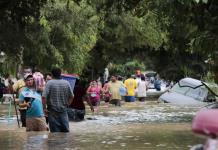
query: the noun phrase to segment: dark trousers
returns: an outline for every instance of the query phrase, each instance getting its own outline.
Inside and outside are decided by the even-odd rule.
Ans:
[[[68,108],[67,113],[68,111],[68,117],[70,121],[80,121],[84,120],[85,113],[85,109],[80,109]]]
[[[119,99],[113,99],[109,101],[110,104],[114,104],[116,106],[121,106],[121,103]]]
[[[49,110],[48,116],[48,120],[49,124],[50,132],[69,132],[69,121],[67,111],[65,112],[59,112],[51,111]]]
[[[19,109],[20,113],[20,119],[22,123],[22,127],[26,127],[26,109]]]
[[[135,96],[125,96],[125,102],[134,102],[135,100]]]
[[[139,101],[142,102],[146,101],[145,100],[145,97],[139,97]]]

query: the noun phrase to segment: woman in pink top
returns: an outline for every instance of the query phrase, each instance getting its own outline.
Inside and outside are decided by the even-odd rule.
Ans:
[[[100,104],[100,93],[101,89],[97,86],[97,82],[96,81],[92,81],[90,84],[90,85],[87,90],[87,93],[90,100],[93,106],[99,106]]]

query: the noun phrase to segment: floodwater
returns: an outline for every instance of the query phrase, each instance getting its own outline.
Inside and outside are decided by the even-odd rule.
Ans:
[[[94,114],[89,111],[87,106],[87,113],[85,121],[77,122],[70,122],[70,133],[60,133],[38,132],[25,132],[25,128],[18,128],[15,116],[8,118],[8,105],[0,105],[0,149],[4,150],[27,150],[31,149],[42,150],[100,150],[146,150],[187,150],[194,145],[199,143],[203,143],[204,138],[196,135],[191,132],[191,122],[193,117],[202,106],[179,106],[167,104],[161,104],[154,101],[147,101],[145,102],[123,103],[122,107],[109,106],[109,107],[102,102],[99,112]],[[14,114],[14,110],[10,113]]]

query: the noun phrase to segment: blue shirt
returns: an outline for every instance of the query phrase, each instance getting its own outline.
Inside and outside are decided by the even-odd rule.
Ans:
[[[26,117],[30,117],[28,118],[35,117],[40,117],[44,116],[43,108],[42,103],[41,95],[35,91],[26,87],[25,87],[19,95],[19,101],[22,102],[24,101],[25,97],[35,97],[30,99],[32,99],[31,102],[31,106],[27,108],[26,115]]]

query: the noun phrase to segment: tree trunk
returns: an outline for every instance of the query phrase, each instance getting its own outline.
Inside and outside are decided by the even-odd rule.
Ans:
[[[20,50],[17,56],[18,60],[17,67],[17,77],[18,79],[23,78],[23,63],[24,65],[23,61],[23,57],[24,49],[22,45],[20,48]]]
[[[214,74],[214,79],[216,84],[218,84],[218,52],[215,52],[215,53],[212,63],[212,67]]]
[[[215,83],[218,84],[218,65],[216,65],[213,67],[215,78],[214,76],[215,80]]]

